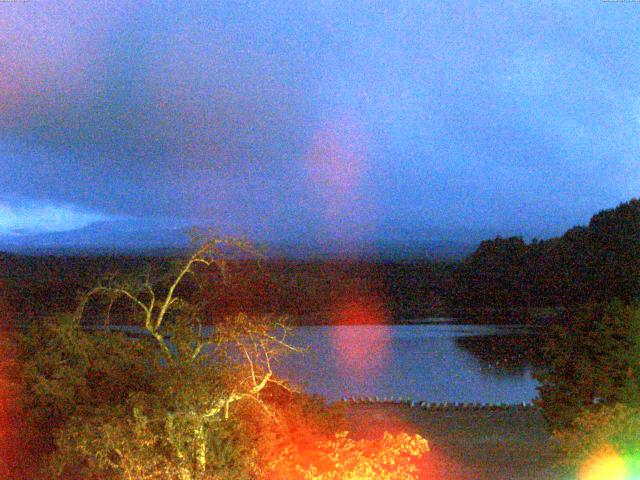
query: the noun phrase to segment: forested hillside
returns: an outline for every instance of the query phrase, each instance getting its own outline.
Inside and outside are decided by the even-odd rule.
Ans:
[[[567,306],[617,298],[629,300],[638,296],[640,292],[640,200],[634,199],[615,208],[602,211],[593,216],[587,226],[574,227],[560,237],[541,241],[536,239],[527,245],[521,237],[501,238],[483,241],[474,253],[456,267],[453,277],[452,290],[448,292],[450,305],[473,307],[528,307]]]

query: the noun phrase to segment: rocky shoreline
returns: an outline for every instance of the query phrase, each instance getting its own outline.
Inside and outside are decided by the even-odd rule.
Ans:
[[[406,406],[412,408],[419,408],[423,410],[439,410],[443,411],[466,410],[506,410],[537,409],[537,406],[532,402],[524,402],[516,404],[500,403],[480,403],[458,402],[459,403],[439,402],[415,401],[410,398],[394,397],[380,397],[376,396],[372,397],[368,396],[366,397],[360,396],[358,397],[353,396],[349,397],[344,397],[340,400],[342,403],[355,405],[359,404],[372,405],[391,405]]]

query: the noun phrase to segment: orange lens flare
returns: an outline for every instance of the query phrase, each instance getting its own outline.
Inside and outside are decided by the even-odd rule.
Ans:
[[[579,480],[629,480],[628,471],[624,461],[620,455],[611,446],[607,445],[598,451],[581,466],[578,476]]]
[[[367,376],[373,376],[383,368],[389,356],[391,332],[387,324],[388,314],[379,302],[358,300],[342,304],[336,311],[333,319],[338,328],[332,329],[330,339],[337,356],[337,368],[348,371],[350,375],[360,378]]]
[[[0,354],[2,354],[0,369],[0,473],[4,478],[11,473],[15,464],[15,453],[14,449],[15,439],[15,431],[13,419],[13,387],[8,377],[5,353],[4,348],[0,346]],[[4,344],[6,340],[0,337],[0,344]]]

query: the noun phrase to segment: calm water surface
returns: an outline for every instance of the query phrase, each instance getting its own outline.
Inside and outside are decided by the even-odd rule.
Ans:
[[[537,395],[536,389],[537,383],[532,377],[533,363],[538,355],[535,348],[540,343],[538,335],[521,327],[442,324],[425,324],[421,325],[400,325],[318,326],[297,328],[292,343],[308,348],[303,354],[291,354],[277,368],[278,373],[311,393],[319,394],[332,401],[347,396],[410,397],[417,401],[445,402],[518,403],[532,401]]]

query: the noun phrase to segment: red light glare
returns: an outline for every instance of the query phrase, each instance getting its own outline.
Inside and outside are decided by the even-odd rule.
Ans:
[[[379,302],[365,301],[351,301],[344,304],[335,311],[334,322],[338,327],[331,330],[331,341],[333,348],[337,355],[337,365],[339,369],[346,370],[351,375],[361,378],[365,376],[375,376],[384,366],[389,356],[390,338],[390,327],[386,325],[388,314]]]

